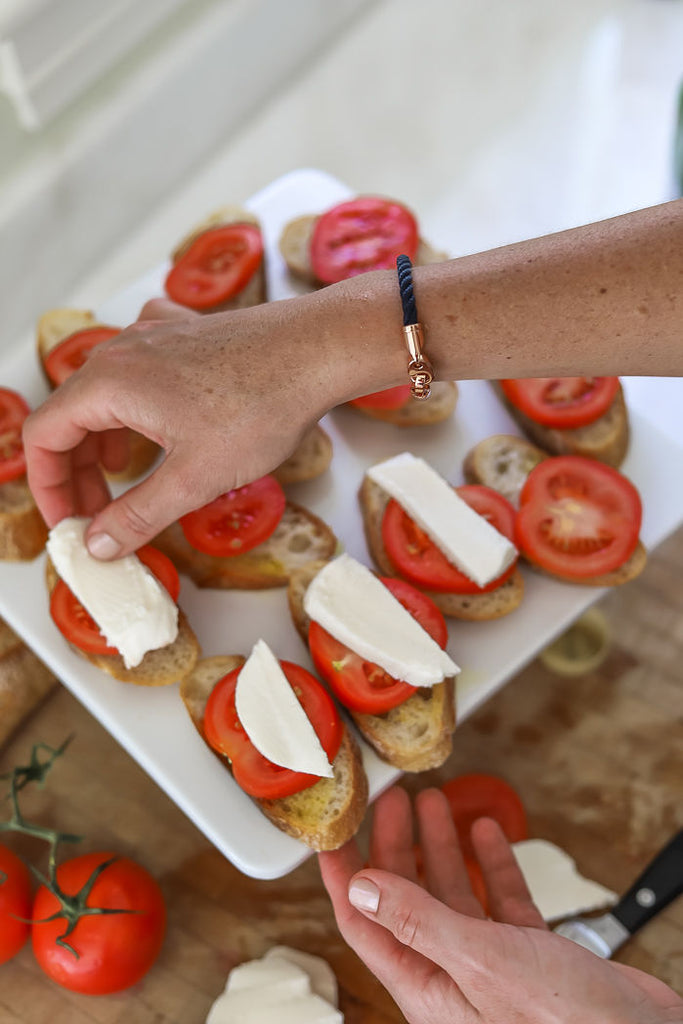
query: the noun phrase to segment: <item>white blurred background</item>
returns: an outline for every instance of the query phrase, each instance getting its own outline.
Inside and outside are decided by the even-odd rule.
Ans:
[[[318,167],[338,177],[356,191],[392,194],[414,208],[426,238],[457,256],[674,198],[673,150],[678,90],[683,79],[683,0],[291,0],[35,0],[0,0],[0,300],[3,346],[22,338],[45,308],[76,302],[93,307],[162,259],[186,229],[219,204],[242,201],[280,175],[300,167]]]

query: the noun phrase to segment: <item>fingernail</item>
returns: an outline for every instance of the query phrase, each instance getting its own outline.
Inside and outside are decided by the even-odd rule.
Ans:
[[[348,896],[350,903],[358,909],[371,913],[376,913],[378,909],[380,897],[380,890],[374,883],[366,879],[360,879],[353,882],[350,887]]]
[[[98,533],[88,538],[87,543],[88,550],[95,558],[102,559],[110,559],[115,557],[121,550],[121,544],[107,533]]]

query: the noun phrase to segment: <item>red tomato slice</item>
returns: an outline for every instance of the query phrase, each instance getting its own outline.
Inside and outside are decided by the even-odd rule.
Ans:
[[[387,554],[399,573],[416,586],[433,591],[464,594],[489,592],[497,588],[511,576],[516,566],[516,561],[499,577],[484,587],[480,587],[452,564],[421,528],[412,520],[398,503],[393,499],[388,502],[382,524],[382,535]],[[457,494],[480,515],[487,519],[494,528],[512,541],[514,532],[515,511],[511,504],[500,494],[483,485],[465,485],[455,488]]]
[[[29,936],[30,926],[26,923],[31,917],[31,906],[32,902],[30,873],[23,861],[8,847],[0,844],[0,964],[7,962],[23,947]]]
[[[114,858],[96,879],[85,901],[85,906],[127,911],[123,913],[85,914],[65,940],[78,955],[56,942],[67,929],[67,920],[59,915],[60,905],[56,897],[44,885],[38,889],[33,906],[32,945],[36,959],[41,968],[53,981],[70,990],[91,995],[105,995],[126,989],[135,984],[146,974],[158,956],[166,932],[166,910],[161,889],[149,872],[131,859],[108,852],[92,852],[64,862],[57,867],[56,880],[62,891],[73,896],[82,890],[98,866]]]
[[[29,406],[20,394],[8,388],[0,388],[0,484],[18,478],[26,473],[26,465],[21,432],[23,423],[30,412]]]
[[[206,704],[203,726],[205,738],[212,748],[230,760],[234,777],[243,790],[253,797],[264,799],[277,799],[297,793],[312,786],[320,780],[318,776],[295,771],[273,764],[255,748],[238,718],[235,703],[236,684],[241,668],[237,668],[217,682]],[[343,735],[343,723],[332,700],[318,680],[302,667],[282,660],[280,664],[306,714],[314,728],[331,764],[337,755]]]
[[[609,409],[617,393],[619,385],[619,377],[575,377],[559,378],[546,378],[506,379],[499,382],[506,397],[513,405],[530,418],[545,426],[562,429],[576,428],[593,422]]]
[[[520,507],[515,528],[515,542],[527,559],[552,574],[578,581],[611,572],[625,563],[637,546],[642,517],[641,498],[632,483],[615,469],[594,460],[576,456],[556,456],[543,461],[528,476],[520,496]]]
[[[528,827],[526,813],[520,797],[510,785],[499,777],[486,774],[472,773],[455,777],[442,785],[442,789],[450,804],[461,848],[467,861],[477,862],[470,838],[470,830],[474,821],[481,817],[489,817],[497,821],[510,843],[528,839]]]
[[[45,360],[45,371],[52,384],[56,387],[69,377],[85,363],[90,351],[98,345],[114,337],[120,333],[120,329],[108,327],[94,327],[75,332],[63,340],[50,351]]]
[[[402,703],[416,693],[416,687],[395,679],[374,663],[368,662],[337,640],[318,623],[311,620],[308,636],[310,651],[316,669],[343,705],[354,711],[373,714],[380,714]],[[442,648],[446,647],[448,632],[444,617],[431,599],[403,580],[382,577],[381,581]]]
[[[98,626],[63,580],[59,579],[52,592],[50,602],[50,613],[56,625],[68,641],[87,653],[113,655],[118,654],[117,648],[108,646]],[[178,600],[180,585],[179,575],[170,559],[162,552],[151,546],[144,546],[137,551],[140,561],[146,565],[168,592],[174,602]]]
[[[351,401],[349,404],[358,408],[364,409],[393,410],[400,408],[408,402],[411,398],[411,392],[410,385],[407,384],[363,396]]]
[[[310,258],[313,271],[318,280],[326,284],[338,282],[368,271],[394,268],[397,256],[403,253],[414,259],[418,246],[418,228],[414,217],[408,209],[397,202],[377,197],[361,197],[335,206],[317,218],[310,244]]]
[[[257,226],[249,223],[222,225],[208,230],[197,237],[173,266],[166,278],[165,284],[166,292],[173,301],[197,310],[209,309],[231,298],[244,288],[260,265],[263,257],[263,245],[261,233]]]
[[[249,484],[225,493],[207,505],[187,514],[180,519],[180,524],[186,539],[194,548],[209,555],[223,557],[234,557],[252,549],[262,543],[273,534],[279,523],[285,510],[286,498],[282,487],[273,476],[265,476]]]

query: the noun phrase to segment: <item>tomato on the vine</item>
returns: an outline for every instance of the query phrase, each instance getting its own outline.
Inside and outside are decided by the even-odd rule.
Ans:
[[[95,880],[85,900],[85,907],[117,910],[121,913],[89,913],[80,917],[69,933],[67,918],[58,912],[63,909],[57,896],[44,885],[38,889],[33,906],[32,942],[34,954],[42,970],[57,983],[70,990],[91,995],[101,995],[117,992],[136,984],[148,971],[156,959],[163,943],[166,926],[166,912],[162,892],[157,882],[146,869],[129,858],[108,852],[93,852],[69,860],[59,865],[56,872],[57,885],[67,896],[74,897],[84,888],[95,871],[109,861]],[[69,948],[56,942],[59,937]]]
[[[32,901],[30,873],[23,861],[5,845],[0,844],[0,964],[5,963],[17,954],[26,942],[30,933],[30,926],[27,922],[31,917],[31,905]]]

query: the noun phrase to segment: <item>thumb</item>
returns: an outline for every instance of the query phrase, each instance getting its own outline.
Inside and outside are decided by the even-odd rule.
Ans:
[[[131,488],[95,515],[86,534],[87,548],[93,556],[102,560],[109,560],[124,556],[151,542],[163,529],[186,513],[208,502],[215,494],[203,498],[203,489],[193,477],[191,462],[170,454],[156,471],[139,484]]]
[[[420,886],[392,873],[376,870],[365,870],[352,878],[349,887],[349,902],[361,913],[385,927],[402,945],[409,947],[440,966],[459,982],[463,971],[478,970],[480,962],[485,962],[485,951],[490,945],[490,922],[468,917],[451,909],[427,892]]]

